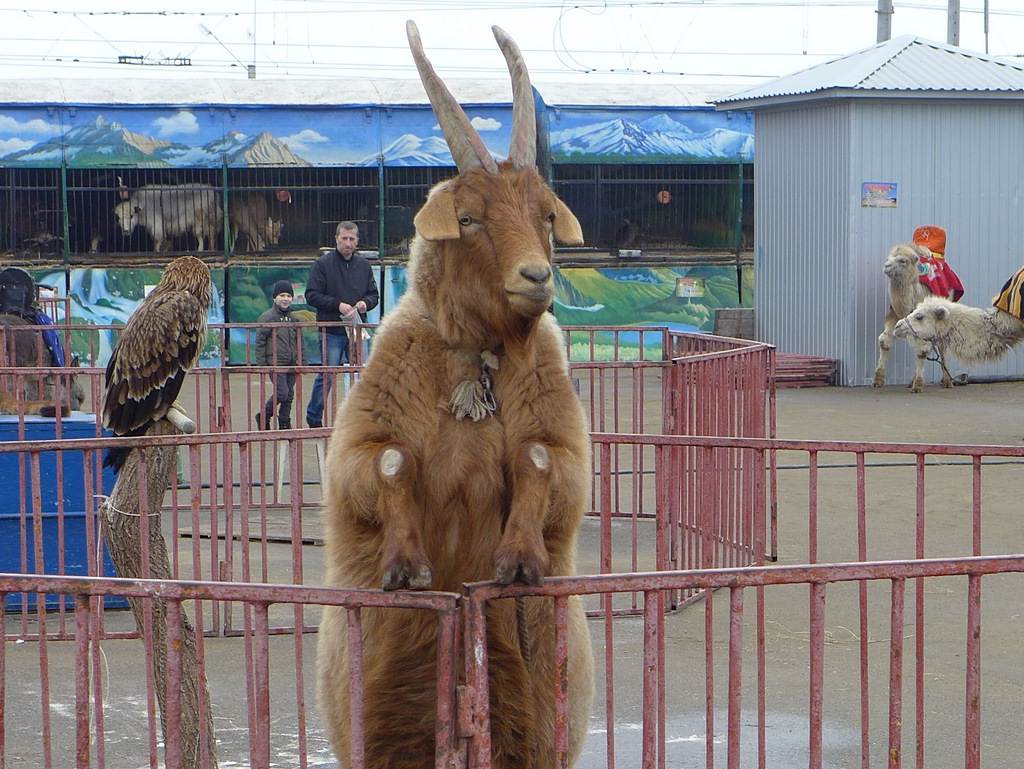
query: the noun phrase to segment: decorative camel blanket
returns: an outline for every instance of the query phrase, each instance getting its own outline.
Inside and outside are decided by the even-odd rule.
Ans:
[[[919,258],[919,281],[927,287],[932,294],[949,298],[955,302],[960,300],[964,293],[964,288],[959,278],[941,255],[934,254],[929,258],[922,254]]]
[[[993,298],[992,302],[995,307],[1024,321],[1024,266],[1012,276],[1008,279],[999,293]]]

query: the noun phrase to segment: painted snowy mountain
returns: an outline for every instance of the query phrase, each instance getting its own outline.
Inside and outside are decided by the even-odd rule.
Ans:
[[[161,152],[188,149],[183,145],[133,132],[116,122],[98,116],[94,121],[71,129],[62,137],[56,137],[39,143],[32,147],[5,155],[3,161],[28,164],[47,163],[59,163],[63,150],[69,160],[79,165],[106,165],[118,163],[131,164],[162,164]]]
[[[445,139],[438,136],[419,137],[414,134],[408,133],[402,135],[389,144],[383,151],[385,163],[391,166],[456,166]],[[365,158],[356,164],[364,166],[376,166],[378,161],[376,154]],[[492,155],[497,162],[504,160],[504,156],[492,151]]]
[[[751,134],[718,127],[699,133],[662,113],[640,122],[634,122],[620,118],[552,132],[549,139],[552,151],[556,156],[569,157],[577,155],[626,156],[648,155],[655,156],[675,156],[693,159],[751,159],[753,155],[753,138]]]
[[[227,134],[200,147],[189,147],[166,151],[162,155],[169,165],[179,166],[208,165],[220,165],[225,158],[229,166],[310,166],[310,163],[297,155],[284,142],[265,131],[251,137],[236,131],[229,131]]]
[[[193,147],[133,132],[119,123],[98,116],[93,122],[70,129],[64,136],[41,142],[27,149],[10,153],[1,159],[6,163],[35,164],[59,164],[63,152],[70,163],[79,166],[125,165],[154,166],[184,166],[221,165],[225,156],[229,165],[311,165],[290,150],[286,144],[266,131],[252,137],[233,131],[200,147]]]
[[[413,134],[403,134],[382,150],[386,164],[394,166],[454,166],[455,164],[449,149],[443,138],[432,136],[421,138]],[[363,159],[358,165],[369,166],[377,165],[378,157],[374,155]]]

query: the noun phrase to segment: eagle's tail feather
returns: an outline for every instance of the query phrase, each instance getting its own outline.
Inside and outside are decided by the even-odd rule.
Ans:
[[[107,449],[104,457],[103,466],[112,468],[115,474],[119,473],[132,449],[124,447],[111,447]]]
[[[130,454],[135,449],[128,447],[114,446],[107,449],[104,457],[103,466],[112,468],[115,474],[119,473]],[[123,437],[137,437],[146,434],[146,426],[126,433]]]

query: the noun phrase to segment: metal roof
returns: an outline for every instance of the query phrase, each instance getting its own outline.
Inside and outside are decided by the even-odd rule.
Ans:
[[[328,80],[231,80],[201,79],[179,80],[125,79],[44,79],[0,80],[0,104],[27,106],[83,106],[87,105],[148,106],[261,106],[326,107],[430,105],[419,79],[354,79]],[[549,106],[642,107],[709,107],[714,100],[734,90],[736,86],[631,85],[611,84],[537,83],[536,88]],[[458,101],[464,104],[511,104],[511,87],[508,79],[475,80],[445,79]]]
[[[917,98],[955,95],[959,97],[984,98],[1024,98],[1024,65],[1014,63],[914,36],[902,36],[752,88],[737,92],[714,102],[719,109],[754,108],[816,98],[889,97]]]

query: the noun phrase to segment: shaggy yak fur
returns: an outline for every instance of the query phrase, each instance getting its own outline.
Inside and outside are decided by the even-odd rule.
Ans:
[[[552,242],[582,243],[579,222],[543,181],[535,167],[532,98],[510,59],[516,113],[529,98],[527,116],[514,118],[511,159],[497,166],[485,149],[467,159],[447,124],[457,118],[460,131],[472,130],[457,103],[437,105],[438,81],[425,60],[417,62],[461,174],[434,187],[415,220],[417,235],[412,244],[409,290],[381,325],[365,370],[338,410],[327,458],[324,514],[328,584],[341,587],[459,591],[462,583],[491,579],[539,584],[545,576],[574,574],[577,530],[582,518],[590,472],[589,441],[584,414],[569,377],[562,336],[548,309],[553,296]],[[372,769],[429,769],[435,760],[437,617],[427,611],[362,609],[366,765]],[[491,601],[487,613],[492,749],[495,769],[544,769],[554,766],[554,625],[551,599],[526,598],[524,624],[518,625],[515,600]],[[348,766],[350,746],[350,701],[346,611],[326,606],[318,639],[319,699],[332,746],[342,766]],[[593,693],[592,652],[581,603],[574,599],[569,605],[569,757],[575,762],[585,736]],[[481,372],[491,375],[496,410],[491,414]],[[519,50],[496,28],[506,59]],[[417,49],[418,37],[410,26],[410,43]]]
[[[931,295],[930,291],[919,279],[918,266],[922,247],[912,243],[893,246],[882,269],[888,280],[890,303],[884,321],[884,328],[878,338],[879,355],[873,382],[874,387],[885,386],[887,362],[895,339],[894,329],[898,321],[909,313],[923,300]],[[912,392],[921,392],[924,384],[924,366],[933,342],[911,336],[906,337],[907,343],[914,349],[916,357],[915,374],[910,386]],[[943,375],[942,383],[944,387],[952,387],[952,379],[945,365],[945,347],[940,340],[935,345],[942,365]]]

